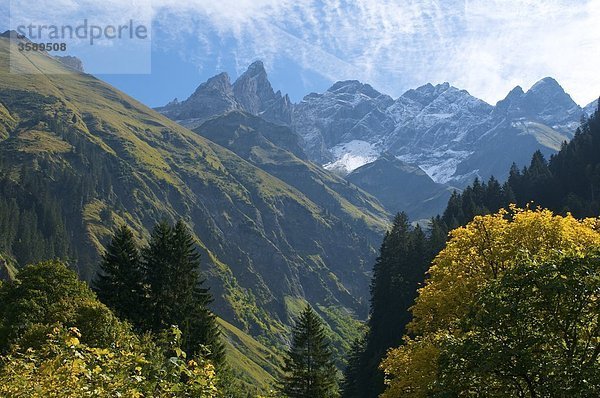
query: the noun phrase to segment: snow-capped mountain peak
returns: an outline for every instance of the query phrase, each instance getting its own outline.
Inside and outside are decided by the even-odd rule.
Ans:
[[[553,152],[563,139],[569,140],[583,111],[561,87],[555,79],[544,78],[525,91],[518,85],[505,98],[493,106],[448,83],[428,84],[409,90],[394,100],[357,81],[338,82],[323,94],[309,94],[294,110],[293,128],[303,139],[308,156],[330,169],[346,173],[387,152],[406,162],[418,165],[437,182],[466,185],[476,176],[487,178],[492,174],[501,179],[513,160],[523,165],[537,148],[548,154]]]

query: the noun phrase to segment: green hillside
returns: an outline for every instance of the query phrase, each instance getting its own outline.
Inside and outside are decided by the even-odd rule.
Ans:
[[[320,198],[269,173],[219,145],[180,126],[92,76],[68,70],[43,53],[13,51],[11,72],[9,68],[9,40],[2,38],[0,43],[0,226],[5,232],[0,239],[0,250],[13,256],[20,265],[52,257],[67,258],[83,279],[90,280],[95,274],[99,256],[113,227],[126,222],[134,229],[139,240],[147,239],[149,229],[157,220],[183,218],[193,230],[202,251],[203,269],[215,298],[214,310],[222,318],[246,334],[276,349],[284,346],[290,318],[284,297],[305,299],[314,305],[345,310],[349,314],[366,316],[368,275],[388,215],[373,198],[361,192],[337,189],[325,184],[322,189],[329,196]],[[324,180],[323,171],[303,165],[298,171],[306,181]],[[236,350],[246,356],[253,357],[252,339],[239,339]],[[277,369],[268,354],[260,369]],[[341,335],[345,326],[330,322],[333,332]],[[265,159],[275,155],[263,153]]]

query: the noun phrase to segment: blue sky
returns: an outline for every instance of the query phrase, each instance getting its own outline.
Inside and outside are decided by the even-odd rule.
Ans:
[[[151,74],[105,75],[99,76],[148,105],[158,106],[176,97],[184,100],[203,80],[224,70],[234,79],[255,59],[263,60],[275,89],[288,93],[295,102],[311,91],[324,91],[336,80],[355,79],[369,83],[379,90],[396,97],[408,89],[427,83],[449,82],[491,103],[503,98],[516,84],[526,89],[545,76],[555,77],[579,104],[585,105],[600,95],[600,29],[596,28],[600,17],[600,0],[418,0],[320,0],[135,0],[129,14],[138,15],[140,7],[152,25]],[[93,17],[116,23],[128,15],[127,0],[72,0],[32,1],[11,0],[12,9],[22,10],[34,3],[47,20],[57,21],[68,17]],[[84,51],[73,51],[88,65],[101,61]],[[11,26],[7,11],[0,18],[0,26]],[[3,0],[0,12],[9,7]]]

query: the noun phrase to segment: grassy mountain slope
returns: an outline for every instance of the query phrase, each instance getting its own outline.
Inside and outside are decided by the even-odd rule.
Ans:
[[[272,175],[301,192],[313,203],[325,210],[325,216],[341,220],[345,220],[359,217],[363,225],[348,225],[343,221],[341,227],[354,234],[366,230],[380,228],[381,215],[386,212],[376,199],[340,177],[306,160],[303,152],[298,144],[298,137],[287,127],[274,124],[247,113],[235,111],[211,119],[194,130],[203,136],[232,151],[249,162]],[[357,295],[365,285],[359,273],[365,268],[361,269],[348,269],[336,275],[344,286],[350,287]],[[352,262],[351,252],[344,249],[345,242],[340,242],[342,246],[336,255],[345,262]],[[371,239],[364,235],[355,238],[366,243]],[[331,259],[321,258],[320,260],[327,264]]]
[[[125,222],[133,227],[141,241],[148,237],[148,229],[160,218],[183,218],[193,230],[202,249],[203,268],[215,297],[215,312],[232,325],[262,341],[280,348],[285,342],[289,319],[284,297],[303,298],[315,305],[344,308],[351,313],[364,313],[368,271],[388,215],[376,205],[360,207],[338,193],[342,209],[334,214],[299,189],[253,165],[227,149],[180,126],[92,76],[74,72],[42,53],[12,52],[12,74],[9,70],[9,40],[0,38],[0,189],[4,192],[2,206],[15,206],[16,212],[0,212],[0,225],[7,225],[10,230],[0,249],[12,255],[18,247],[16,236],[45,236],[48,244],[30,252],[30,261],[49,256],[69,257],[85,280],[93,277],[99,255],[114,225]],[[49,237],[60,236],[63,243],[60,250]],[[7,214],[20,214],[19,224],[12,223]],[[51,228],[58,223],[65,228]],[[44,206],[53,203],[51,210]]]

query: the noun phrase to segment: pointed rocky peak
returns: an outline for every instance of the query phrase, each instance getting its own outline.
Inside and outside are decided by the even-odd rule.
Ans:
[[[528,93],[538,92],[542,91],[549,92],[564,92],[563,88],[560,85],[554,78],[550,77],[546,77],[541,79],[532,86],[528,91]]]
[[[539,101],[546,102],[550,100],[559,101],[563,104],[572,107],[576,105],[569,95],[568,95],[556,80],[550,77],[546,77],[537,82],[524,94],[527,101]]]
[[[197,88],[196,92],[206,90],[216,90],[221,92],[228,93],[232,92],[232,89],[229,76],[226,72],[223,72],[210,78],[204,83],[203,83]]]
[[[245,73],[251,76],[255,76],[264,74],[265,75],[266,75],[266,71],[264,65],[264,63],[260,60],[258,60],[250,64]]]
[[[521,105],[522,111],[529,115],[534,115],[543,120],[548,121],[561,121],[575,114],[581,112],[581,109],[565,91],[556,80],[550,77],[546,77],[537,82],[527,91],[523,97]]]
[[[519,111],[520,104],[525,94],[521,86],[517,86],[511,90],[504,99],[498,101],[494,110],[495,114],[513,113],[518,113]]]
[[[506,100],[507,99],[511,100],[515,98],[519,98],[523,96],[525,93],[521,86],[518,85],[510,91],[507,95],[505,99]]]
[[[262,61],[254,61],[248,68],[233,84],[233,91],[236,98],[246,111],[256,115],[265,110],[274,101],[278,99],[281,95],[276,95],[269,80]]]
[[[227,73],[221,73],[210,78],[205,82],[199,85],[192,95],[184,101],[180,102],[173,101],[163,107],[156,109],[160,112],[170,118],[178,121],[187,127],[192,128],[208,118],[240,108],[239,104],[235,99],[229,77]]]

